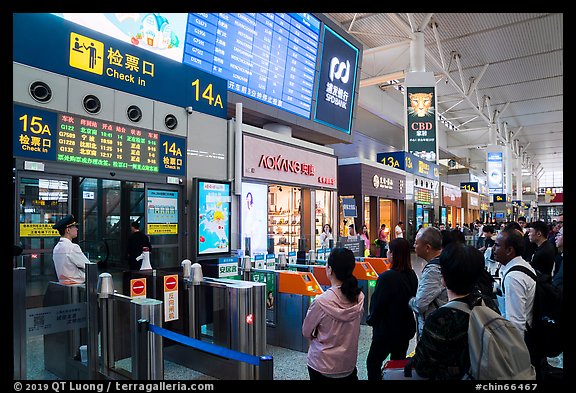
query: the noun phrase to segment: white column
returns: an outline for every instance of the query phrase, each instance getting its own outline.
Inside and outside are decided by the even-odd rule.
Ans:
[[[520,154],[516,160],[517,166],[516,189],[516,200],[522,200],[522,159]]]
[[[424,33],[420,32],[415,32],[414,34],[415,38],[410,42],[410,72],[425,72],[425,54],[424,37]]]
[[[505,160],[505,193],[508,195],[512,195],[513,190],[512,183],[512,170],[513,166],[512,153],[510,145],[507,145],[504,150]]]
[[[242,182],[243,164],[242,160],[243,152],[243,145],[242,147],[243,139],[242,131],[243,117],[243,107],[242,103],[236,103],[235,108],[235,125],[234,130],[235,134],[234,169],[234,195],[241,195],[242,191]]]

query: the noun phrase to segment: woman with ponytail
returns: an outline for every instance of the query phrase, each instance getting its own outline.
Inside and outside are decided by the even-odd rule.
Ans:
[[[302,327],[302,334],[311,341],[307,356],[307,363],[310,380],[339,379],[358,380],[356,368],[360,330],[360,323],[363,312],[364,295],[358,285],[358,281],[352,274],[355,267],[355,258],[351,250],[344,248],[335,248],[331,252],[326,264],[326,273],[331,283],[331,287],[322,294],[315,298],[310,305]]]

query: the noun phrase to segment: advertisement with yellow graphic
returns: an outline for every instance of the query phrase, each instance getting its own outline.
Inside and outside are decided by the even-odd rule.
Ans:
[[[185,33],[187,24],[187,13],[55,13],[53,14],[70,21],[99,32],[163,56],[181,63],[183,57]]]

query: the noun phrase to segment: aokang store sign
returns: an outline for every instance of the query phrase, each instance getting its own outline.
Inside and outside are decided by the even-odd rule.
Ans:
[[[337,189],[337,161],[336,157],[297,148],[244,134],[243,139],[243,177],[281,183],[287,183],[318,188]]]

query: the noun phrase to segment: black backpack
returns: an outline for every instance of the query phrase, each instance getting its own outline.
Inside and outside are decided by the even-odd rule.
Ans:
[[[561,289],[553,285],[551,275],[538,272],[537,270],[535,274],[527,268],[523,266],[513,266],[507,273],[514,271],[521,271],[536,281],[536,289],[533,312],[533,319],[532,324],[529,328],[537,351],[548,357],[554,357],[563,352],[565,344],[562,325],[563,321],[562,310],[563,306],[562,304],[563,294]]]
[[[500,311],[498,305],[496,293],[494,289],[494,285],[495,281],[494,278],[487,270],[483,269],[481,274],[478,280],[475,285],[475,292],[481,296],[484,301],[485,305],[489,307],[500,315]]]

